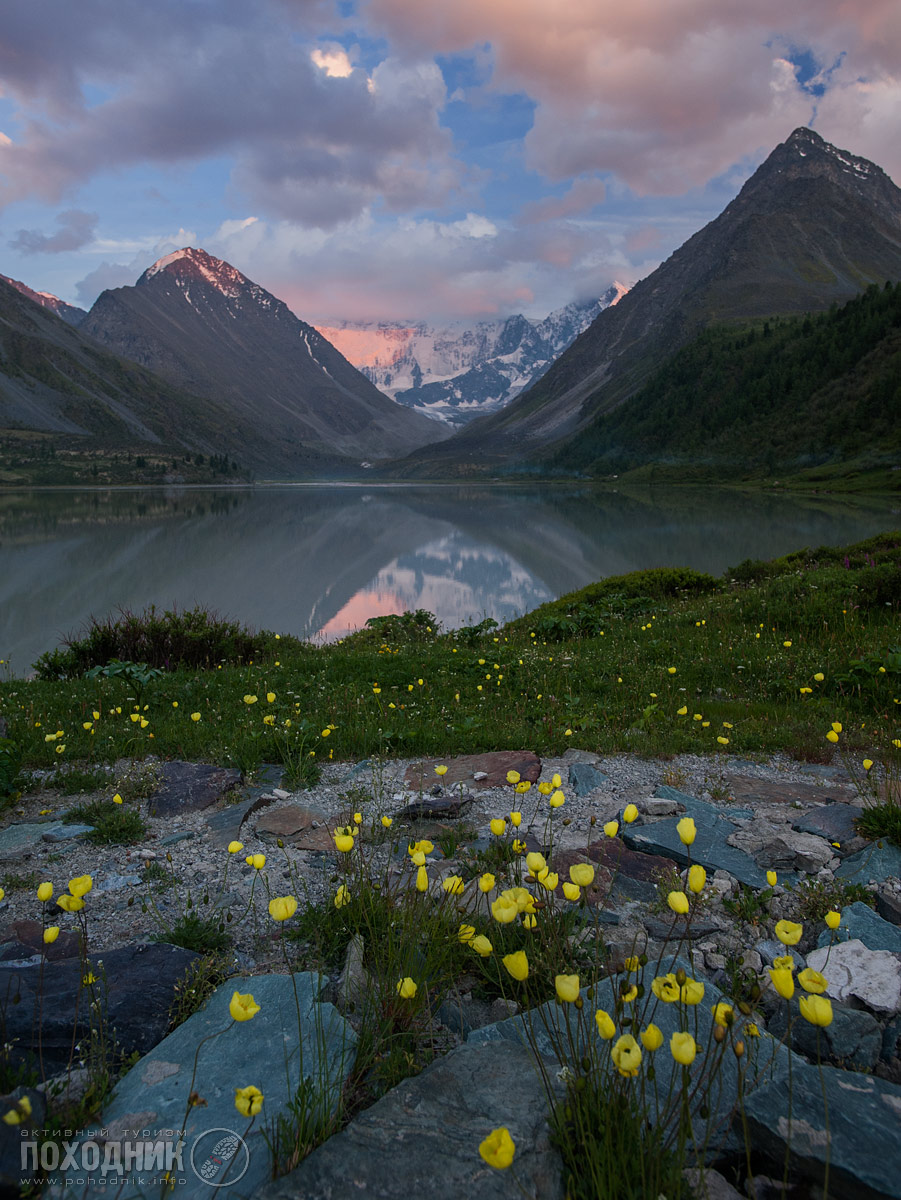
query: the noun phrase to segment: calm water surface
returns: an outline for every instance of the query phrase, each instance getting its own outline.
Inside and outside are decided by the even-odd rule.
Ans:
[[[450,628],[491,615],[500,622],[601,577],[656,565],[686,565],[716,573],[748,557],[769,557],[802,547],[854,541],[900,525],[898,498],[751,496],[725,491],[661,489],[629,492],[574,485],[546,487],[379,487],[322,485],[250,489],[104,490],[0,493],[0,656],[24,675],[36,657],[89,620],[123,608],[201,604],[251,625],[313,638],[335,639],[377,615],[425,607]]]

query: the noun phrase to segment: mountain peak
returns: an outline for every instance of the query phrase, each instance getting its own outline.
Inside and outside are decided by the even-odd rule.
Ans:
[[[138,285],[145,284],[160,273],[175,277],[176,281],[203,281],[229,297],[236,297],[250,282],[242,273],[228,263],[209,254],[201,248],[185,247],[160,258],[145,271],[138,281]]]

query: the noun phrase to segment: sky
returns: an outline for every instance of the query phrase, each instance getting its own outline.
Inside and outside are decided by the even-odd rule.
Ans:
[[[810,125],[829,142],[875,161],[901,183],[901,4],[892,0],[433,0],[5,0],[0,13],[0,272],[86,308],[104,288],[132,284],[157,257],[186,245],[202,246],[283,299],[306,321],[470,321],[521,312],[538,318],[573,300],[599,296],[614,279],[631,286],[723,208],[769,152],[798,126]]]

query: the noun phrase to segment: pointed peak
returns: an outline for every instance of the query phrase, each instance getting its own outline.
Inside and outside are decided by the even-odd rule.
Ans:
[[[174,278],[176,283],[183,287],[192,282],[204,282],[228,297],[237,297],[246,288],[257,288],[244,275],[230,264],[209,254],[201,248],[185,247],[160,258],[145,271],[138,281],[138,285],[146,284],[161,273]]]

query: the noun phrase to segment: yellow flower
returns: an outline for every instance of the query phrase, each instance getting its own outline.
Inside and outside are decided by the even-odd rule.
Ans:
[[[722,745],[729,745],[729,739],[723,736],[717,736],[717,742]]]
[[[664,976],[657,977],[652,981],[651,988],[654,995],[660,1000],[666,1003],[674,1002],[678,1000],[680,995],[680,989],[674,973],[671,972]]]
[[[536,852],[530,852],[526,857],[526,864],[530,873],[535,877],[543,870],[547,869],[547,864],[543,854]]]
[[[531,789],[531,782],[527,780],[520,780],[515,786],[515,792],[519,794],[525,794]]]
[[[501,894],[503,898],[516,904],[518,912],[534,912],[535,908],[535,902],[531,892],[526,888],[519,886],[504,890]]]
[[[833,730],[827,731],[826,738],[827,740],[833,743],[837,743],[839,739],[838,734]]]
[[[552,788],[560,788],[562,785],[562,779],[559,773],[554,773],[551,779],[551,784]]]
[[[472,941],[475,936],[475,927],[464,923],[459,926],[458,933],[458,939],[461,943],[465,944]]]
[[[826,1027],[832,1022],[833,1014],[831,1002],[827,997],[819,995],[805,995],[799,998],[799,1008],[801,1016],[811,1024],[821,1027]]]
[[[252,855],[246,856],[245,861],[247,864],[259,871],[264,867],[266,860],[266,856],[260,852]]]
[[[555,808],[561,807],[565,802],[565,796],[563,791],[558,788],[550,795],[548,802],[550,807]]]
[[[243,1117],[254,1117],[261,1111],[264,1099],[262,1092],[253,1085],[242,1088],[235,1088],[235,1107]]]
[[[91,891],[93,884],[92,877],[86,874],[69,880],[69,890],[73,896],[80,898]]]
[[[513,922],[519,914],[520,910],[516,902],[501,894],[491,905],[492,916],[501,924],[508,924]]]
[[[689,868],[688,877],[688,886],[690,891],[696,894],[702,891],[706,883],[706,871],[704,867],[698,864],[694,864]]]
[[[638,809],[634,803],[630,803],[625,808],[623,812],[623,819],[625,823],[630,824],[636,820],[638,816]]]
[[[703,998],[705,990],[705,986],[702,982],[690,978],[680,987],[680,998],[683,1003],[687,1005],[698,1005]]]
[[[598,1009],[595,1014],[595,1019],[599,1036],[604,1040],[611,1040],[615,1035],[616,1030],[614,1023],[608,1013],[602,1009]]]
[[[446,877],[443,881],[442,886],[444,891],[452,895],[459,895],[464,891],[465,885],[461,876],[453,874]]]
[[[266,696],[267,702],[271,704],[276,700],[276,693],[269,691]]]
[[[791,955],[785,955],[774,958],[773,963],[774,967],[788,970],[793,973],[795,968],[795,961]]]
[[[519,828],[522,820],[522,813],[519,811],[514,811],[509,814],[509,821],[514,828]]]
[[[538,883],[548,891],[554,891],[558,885],[559,881],[559,874],[550,872],[547,868],[538,875]]]
[[[502,960],[505,967],[509,974],[515,979],[521,982],[525,980],[528,976],[529,970],[527,957],[524,951],[517,951],[517,952],[505,955]]]
[[[201,719],[201,712],[194,712],[190,714],[192,722],[199,722]]]
[[[864,759],[862,763],[864,770],[868,771],[872,768],[873,764],[873,760],[869,759]]]
[[[447,773],[448,767],[442,764],[435,767],[434,770],[437,775],[442,776]]]
[[[630,1003],[635,1000],[638,995],[638,988],[634,983],[628,990],[621,994],[621,1000],[625,1003]]]
[[[40,902],[45,902],[51,899],[53,894],[53,886],[51,882],[42,882],[37,889],[37,897]]]
[[[612,838],[616,837],[618,830],[618,823],[616,820],[612,820],[604,824],[603,831],[608,838]]]
[[[794,993],[794,980],[792,972],[786,968],[782,967],[767,968],[773,984],[777,992],[786,1000],[790,1000]]]
[[[490,821],[490,827],[491,833],[498,837],[502,836],[506,830],[506,821],[502,818],[495,818]]]
[[[492,873],[486,872],[481,875],[478,882],[478,885],[481,892],[486,893],[490,891],[495,887],[496,879]]]
[[[689,817],[684,817],[677,823],[677,832],[682,843],[686,845],[692,845],[696,837],[696,827],[693,818]]]
[[[479,1154],[488,1165],[496,1169],[505,1169],[511,1165],[515,1152],[515,1145],[507,1128],[499,1127],[491,1132],[479,1145]]]
[[[670,1041],[670,1048],[673,1058],[679,1063],[685,1066],[689,1066],[694,1061],[697,1051],[695,1039],[689,1032],[677,1031],[672,1034]]]
[[[579,997],[580,986],[578,974],[570,975],[566,975],[558,974],[555,978],[555,988],[558,999],[563,1002],[573,1002]]]
[[[247,706],[257,703],[258,699],[257,695],[250,694],[246,694],[242,697],[244,702]]]
[[[486,957],[493,952],[493,948],[488,938],[483,935],[476,935],[469,943],[472,949],[478,953],[482,957]]]
[[[626,1077],[633,1077],[638,1075],[642,1056],[642,1051],[632,1034],[623,1034],[612,1047],[611,1057],[620,1074]]]
[[[276,718],[274,714],[269,714],[263,717],[263,723],[268,726],[275,726]]]
[[[814,681],[820,682],[824,681],[825,676],[823,672],[818,672],[813,675]]]
[[[3,1115],[2,1120],[8,1125],[17,1125],[22,1123],[26,1118],[31,1116],[32,1112],[32,1106],[28,1096],[24,1095],[15,1102],[14,1106]]]
[[[79,897],[75,897],[67,894],[58,898],[56,902],[58,906],[67,912],[77,912],[84,908],[84,901]]]
[[[383,815],[381,818],[381,823],[383,827],[387,829],[390,828],[393,822],[393,818]]]
[[[234,991],[229,1006],[229,1011],[232,1018],[239,1023],[251,1019],[261,1009],[250,993],[244,994]]]
[[[83,986],[89,986],[97,981],[97,977],[91,972],[89,972],[83,976],[82,981]]]
[[[687,706],[683,706],[677,710],[677,715],[682,716],[687,715],[688,710]]]
[[[689,900],[685,893],[680,891],[671,891],[668,895],[667,902],[672,911],[680,915],[688,914],[689,909]]]
[[[236,854],[244,848],[243,843],[239,841],[231,841],[227,847],[229,854]]]
[[[809,967],[807,967],[798,974],[798,981],[802,987],[806,992],[819,995],[826,991],[828,986],[828,981],[821,973]]]
[[[574,902],[579,900],[582,892],[578,886],[570,882],[564,882],[562,888],[565,898],[570,901]]]
[[[353,835],[344,833],[334,835],[334,841],[337,850],[343,853],[348,853],[353,849],[355,842]]]
[[[843,727],[841,722],[836,721],[832,723],[832,729],[835,733],[839,734],[843,732]]]
[[[398,981],[396,988],[397,994],[403,999],[411,999],[415,998],[418,988],[417,983],[410,977],[405,977]]]
[[[553,785],[550,781],[542,781],[537,784],[537,789],[541,795],[549,795],[554,790]]]
[[[519,782],[521,777],[519,772],[511,769],[507,772],[506,777],[507,782],[511,784],[515,784]]]
[[[132,713],[128,715],[130,716],[131,723],[136,723],[141,720],[139,713]]]
[[[841,917],[839,911],[830,911],[825,914],[825,922],[828,927],[833,930],[839,927]]]
[[[676,667],[669,667],[668,669],[668,673],[671,674],[675,674],[676,672]]]
[[[712,1011],[713,1019],[715,1023],[725,1028],[734,1023],[734,1010],[731,1004],[721,1002],[714,1005]]]
[[[788,946],[796,945],[799,941],[803,933],[803,925],[786,920],[780,920],[775,927],[775,933],[778,939],[784,944]]]
[[[434,847],[433,843],[426,839],[408,844],[408,853],[412,856],[416,854],[421,854],[425,855],[429,854],[433,851]]]
[[[60,931],[59,926],[49,926],[43,930],[43,942],[46,944],[51,944],[56,941]]]
[[[777,872],[773,870],[768,870],[766,874],[767,881],[770,887],[775,887],[777,883]]]
[[[428,875],[426,867],[423,865],[419,865],[417,870],[416,883],[415,885],[417,890],[422,893],[426,892],[428,889]]]
[[[662,1031],[655,1024],[650,1023],[645,1030],[640,1033],[640,1039],[645,1049],[650,1052],[654,1052],[662,1045],[663,1039]]]
[[[297,908],[297,901],[295,897],[291,896],[285,897],[275,897],[269,901],[268,910],[272,918],[276,921],[282,922],[293,916]]]
[[[526,848],[526,843],[523,841],[515,838],[511,846],[515,854],[521,854],[525,852]]]
[[[350,902],[350,892],[345,884],[340,885],[334,898],[334,904],[336,908],[342,907]]]

